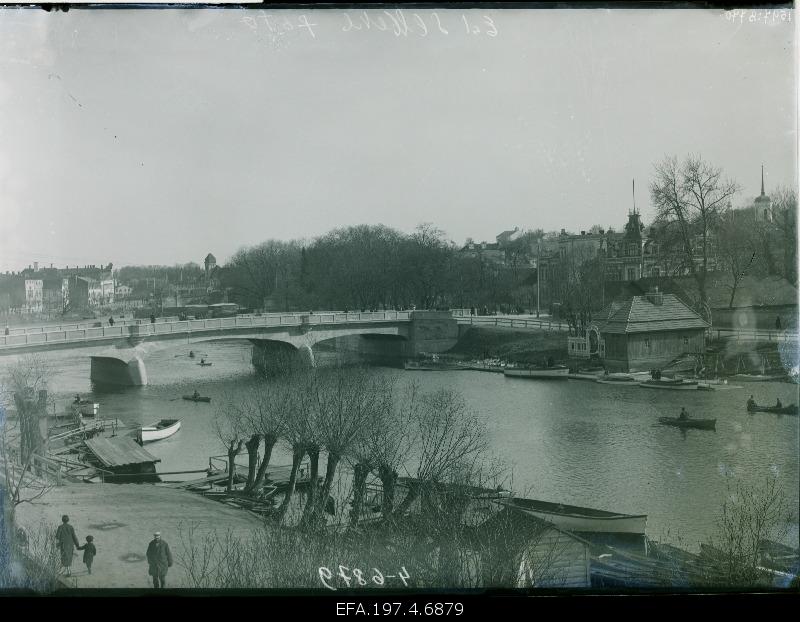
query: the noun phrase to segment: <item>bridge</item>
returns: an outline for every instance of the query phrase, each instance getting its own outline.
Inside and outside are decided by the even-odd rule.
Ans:
[[[114,325],[73,324],[22,329],[0,337],[0,355],[101,346],[134,347],[144,342],[179,341],[185,345],[223,339],[249,340],[254,346],[253,359],[255,365],[277,347],[301,352],[313,366],[313,346],[320,342],[348,337],[361,337],[364,341],[360,347],[363,352],[378,352],[391,346],[400,356],[413,356],[421,352],[442,352],[454,346],[458,337],[458,326],[450,311],[380,311],[349,313],[341,312],[297,313],[254,315],[242,315],[226,318],[183,320],[172,318],[152,323],[145,320],[120,322]],[[147,384],[146,368],[140,354],[127,361],[115,356],[92,356],[91,379],[98,382],[133,386]]]

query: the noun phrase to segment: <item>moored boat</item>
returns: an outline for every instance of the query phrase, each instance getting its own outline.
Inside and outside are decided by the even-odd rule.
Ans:
[[[609,374],[597,377],[595,381],[601,384],[625,385],[634,386],[637,384],[637,380],[632,376],[628,374],[615,373],[613,374]]]
[[[184,400],[196,402],[202,402],[207,403],[211,401],[210,397],[199,396],[187,395],[183,395],[182,398]]]
[[[513,498],[503,502],[525,512],[555,524],[558,528],[573,532],[606,533],[645,534],[647,515],[632,515],[596,509],[521,498]]]
[[[710,430],[715,429],[716,419],[685,419],[665,417],[660,417],[658,420],[660,424],[683,428],[703,429]]]
[[[602,372],[577,372],[573,373],[569,373],[568,376],[569,379],[595,381],[602,376],[601,375]]]
[[[505,376],[539,379],[567,379],[570,370],[565,366],[555,366],[544,368],[506,368],[503,372]]]
[[[645,388],[672,390],[698,390],[698,382],[696,381],[673,379],[651,379],[639,383],[639,386]]]
[[[178,419],[163,419],[156,423],[148,426],[142,426],[139,431],[137,436],[140,443],[146,443],[164,439],[169,437],[176,433],[181,428],[181,421]]]
[[[415,361],[406,361],[404,364],[404,370],[423,371],[441,371],[464,370],[469,368],[463,366],[439,362]]]
[[[197,363],[197,365],[202,366],[212,366],[213,364],[214,363],[206,362],[201,361],[200,363]]]

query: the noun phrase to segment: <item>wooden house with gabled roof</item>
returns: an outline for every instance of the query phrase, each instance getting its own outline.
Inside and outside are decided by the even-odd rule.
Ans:
[[[674,294],[664,294],[655,288],[643,296],[635,296],[623,302],[613,302],[595,316],[584,337],[570,337],[568,344],[570,356],[588,358],[595,354],[603,360],[606,368],[611,371],[635,372],[663,368],[680,356],[692,353],[702,353],[705,349],[705,332],[709,324]]]

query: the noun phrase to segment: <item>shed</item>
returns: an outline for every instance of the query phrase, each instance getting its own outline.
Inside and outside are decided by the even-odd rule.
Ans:
[[[607,369],[618,371],[641,371],[664,367],[680,356],[690,353],[702,353],[705,349],[705,333],[708,323],[673,294],[664,294],[655,290],[644,296],[635,296],[627,301],[610,305],[600,313],[600,319],[593,324],[587,332],[587,340],[591,339],[589,333],[596,332],[595,339],[603,344],[603,351]]]
[[[101,466],[115,474],[105,479],[120,482],[143,481],[158,481],[155,468],[155,463],[161,460],[147,452],[132,439],[127,437],[103,438],[86,439],[85,443]]]

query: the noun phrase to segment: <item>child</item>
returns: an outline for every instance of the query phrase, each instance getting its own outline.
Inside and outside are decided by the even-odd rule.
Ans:
[[[86,544],[77,548],[80,550],[84,550],[83,560],[86,565],[88,570],[88,574],[91,574],[91,568],[93,561],[93,559],[96,554],[96,548],[93,542],[93,536],[87,534],[86,539]]]

